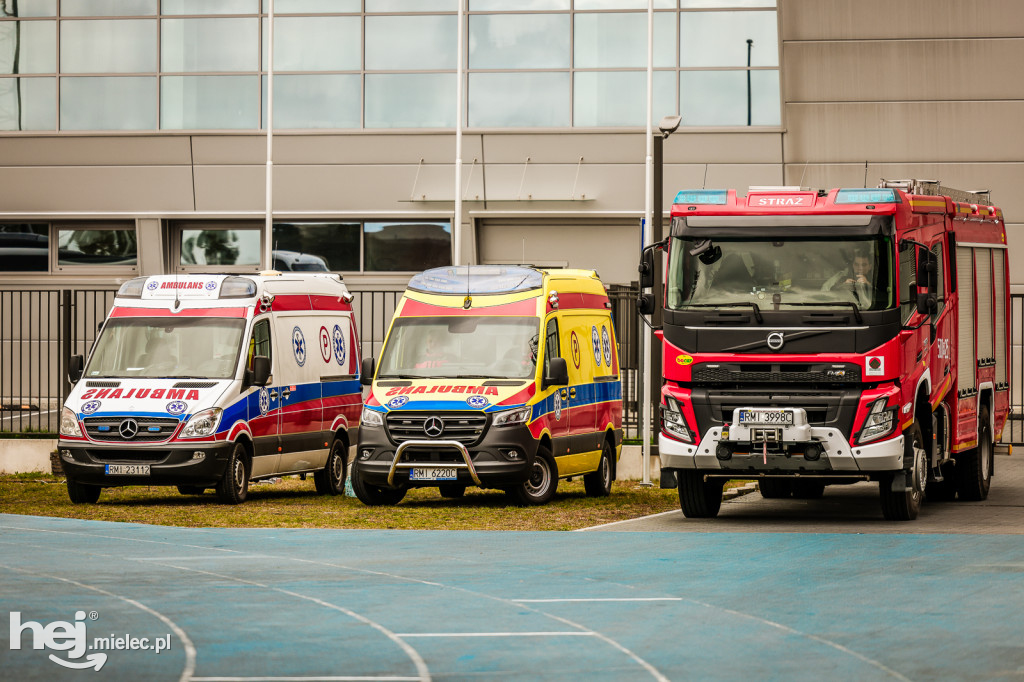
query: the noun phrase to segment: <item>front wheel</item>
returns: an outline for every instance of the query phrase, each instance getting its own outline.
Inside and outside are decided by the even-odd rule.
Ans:
[[[988,407],[984,405],[979,412],[978,441],[977,447],[960,455],[957,459],[955,468],[957,491],[961,500],[966,501],[979,501],[987,499],[992,475],[994,451],[992,441],[992,434],[989,422],[990,414]]]
[[[613,477],[613,467],[614,449],[611,443],[606,440],[603,445],[600,462],[597,470],[589,474],[584,475],[583,479],[585,491],[588,496],[597,497],[608,496],[611,492]]]
[[[248,492],[249,474],[246,449],[242,443],[237,443],[234,448],[229,458],[228,464],[222,477],[216,487],[216,492],[219,499],[226,504],[239,504],[245,501]]]
[[[344,484],[347,466],[347,449],[344,442],[340,439],[336,438],[332,444],[327,460],[323,469],[313,474],[315,488],[318,493],[324,495],[338,495],[344,493]]]
[[[407,488],[392,488],[380,487],[368,484],[362,479],[358,463],[353,465],[351,476],[351,481],[354,492],[360,501],[369,506],[395,506],[403,499],[407,492]]]
[[[883,476],[879,479],[880,499],[884,517],[888,520],[904,521],[916,519],[923,499],[928,469],[928,456],[923,436],[919,424],[915,423],[904,433],[904,465],[909,467],[909,487],[905,490],[893,491],[893,476]]]
[[[546,504],[554,495],[557,485],[557,469],[553,457],[547,447],[541,446],[535,456],[529,479],[518,485],[507,489],[507,493],[514,503],[521,506],[532,506]]]
[[[682,513],[689,518],[713,518],[717,516],[722,502],[722,496],[725,479],[706,479],[700,471],[686,470],[678,471],[678,492]]]
[[[93,485],[81,484],[67,478],[67,489],[70,501],[74,504],[93,504],[97,502],[101,491],[101,487]]]

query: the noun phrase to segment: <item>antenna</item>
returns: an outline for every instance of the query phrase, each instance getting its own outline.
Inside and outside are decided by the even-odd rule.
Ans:
[[[470,272],[468,264],[465,266],[467,271],[466,274],[467,283],[466,298],[464,299],[463,308],[468,311],[472,305],[471,289]]]
[[[709,164],[705,163],[705,167],[704,176],[702,184],[702,189],[706,189],[706,183],[708,172]]]
[[[798,187],[804,187],[803,182],[809,162],[810,161],[805,161],[804,167],[803,167],[800,179],[798,183]]]
[[[868,162],[866,159],[864,167],[864,178],[863,187],[866,188],[867,186],[868,164]]]

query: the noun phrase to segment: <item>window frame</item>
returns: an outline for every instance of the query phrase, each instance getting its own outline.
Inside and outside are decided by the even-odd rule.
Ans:
[[[138,225],[135,221],[123,221],[123,226],[117,226],[120,221],[84,222],[70,222],[52,221],[50,225],[50,252],[49,257],[50,268],[49,273],[56,274],[81,273],[86,274],[134,274],[139,272],[140,264]],[[59,264],[59,237],[60,231],[69,229],[77,230],[120,231],[131,231],[135,236],[135,265],[88,264]]]

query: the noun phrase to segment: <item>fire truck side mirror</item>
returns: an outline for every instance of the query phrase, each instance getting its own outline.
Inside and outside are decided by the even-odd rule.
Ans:
[[[648,247],[642,251],[641,261],[638,268],[640,276],[639,279],[639,285],[641,289],[647,289],[654,286],[654,248]]]
[[[362,359],[360,381],[361,385],[368,386],[372,384],[375,372],[375,359],[372,357],[366,357]]]
[[[926,315],[930,315],[936,311],[938,307],[936,294],[932,291],[929,291],[925,293],[916,293],[916,304],[917,312]]]
[[[637,312],[641,315],[652,315],[655,311],[655,302],[653,294],[640,294],[637,299]]]
[[[70,357],[68,365],[68,378],[71,383],[77,383],[81,378],[84,367],[84,355],[74,355]]]
[[[917,266],[918,274],[918,281],[925,284],[928,292],[933,293],[937,292],[937,277],[938,267],[936,254],[921,247],[918,252],[918,262]]]

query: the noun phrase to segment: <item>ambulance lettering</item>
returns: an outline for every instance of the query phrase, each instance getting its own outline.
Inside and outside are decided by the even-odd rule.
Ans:
[[[113,389],[89,389],[82,396],[82,400],[99,399],[128,399],[133,397],[137,399],[162,399],[194,401],[199,399],[199,391],[195,389],[170,389],[131,388],[125,394],[121,388]]]
[[[497,396],[499,393],[496,387],[471,386],[461,385],[440,385],[429,387],[422,386],[416,387],[390,388],[384,396],[389,397],[397,395],[421,394],[444,393],[452,393],[486,395],[492,395]]]
[[[203,289],[204,283],[200,281],[184,281],[180,282],[172,281],[162,282],[161,289],[193,290],[198,290]]]

